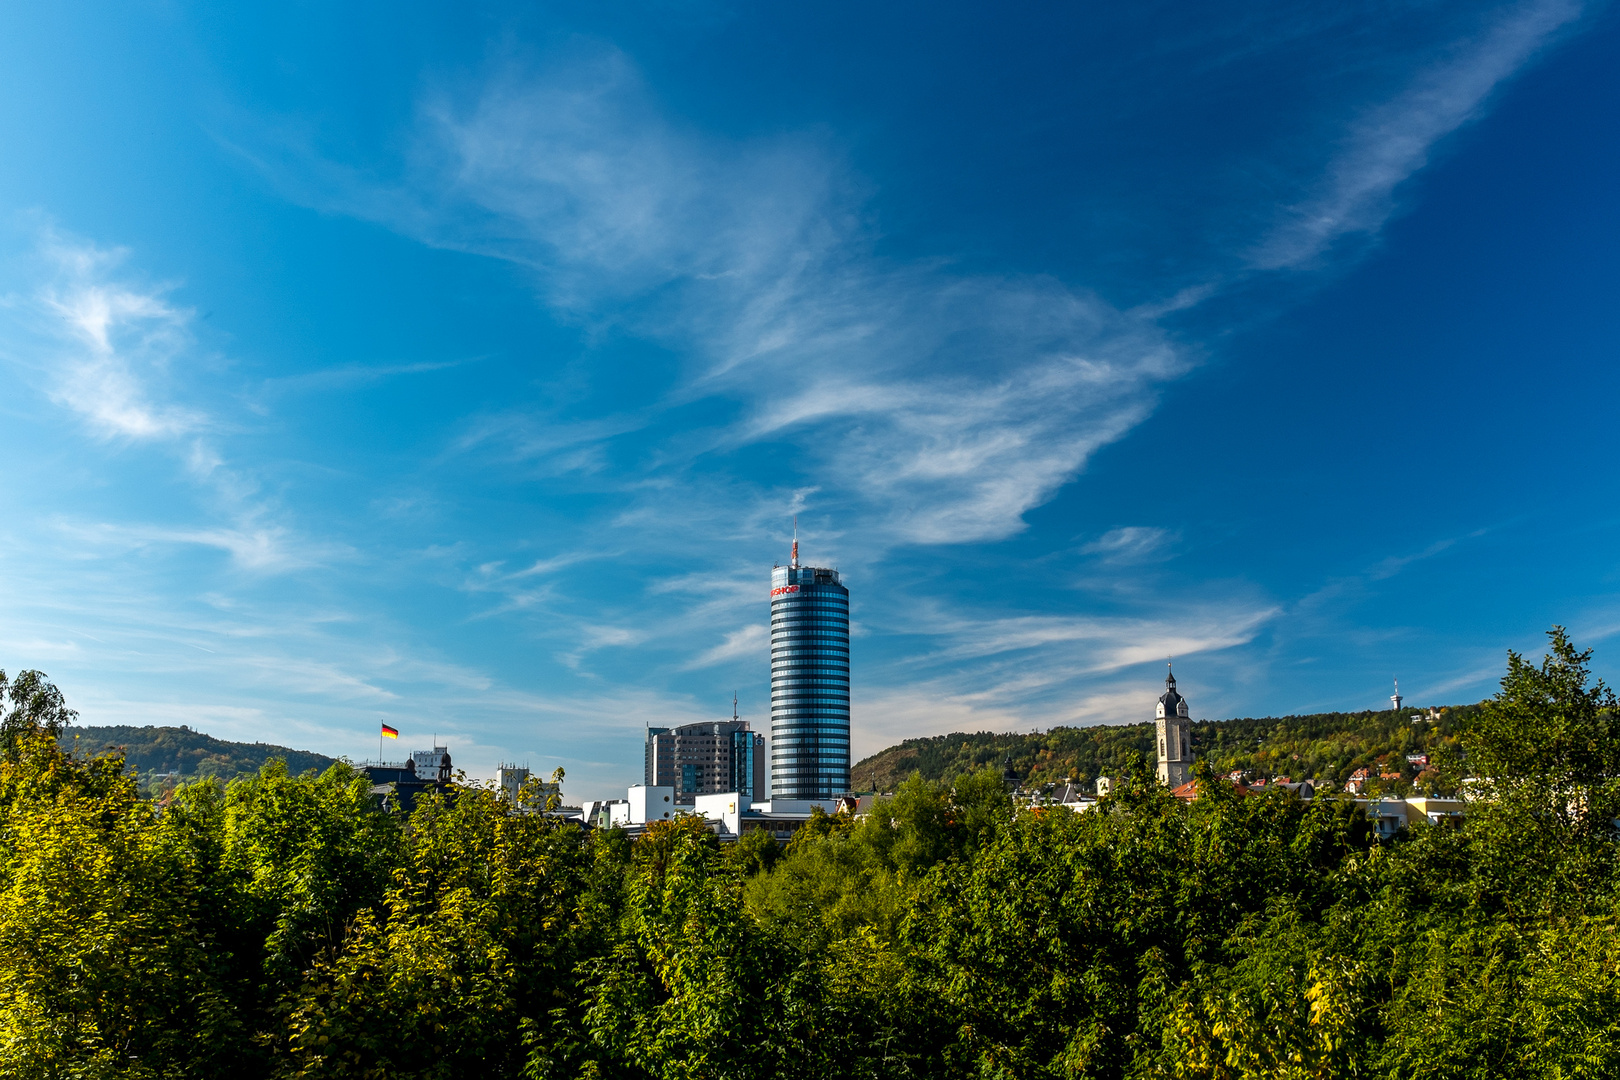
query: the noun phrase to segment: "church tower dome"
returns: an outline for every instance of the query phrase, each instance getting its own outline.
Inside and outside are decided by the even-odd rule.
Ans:
[[[1174,717],[1185,717],[1189,715],[1186,699],[1179,694],[1173,671],[1169,671],[1167,675],[1165,692],[1158,698],[1157,718]]]

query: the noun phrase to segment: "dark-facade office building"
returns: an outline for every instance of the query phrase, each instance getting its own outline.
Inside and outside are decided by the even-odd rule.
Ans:
[[[748,722],[735,719],[721,722],[700,722],[669,728],[648,728],[644,752],[644,783],[649,786],[673,787],[675,804],[692,805],[697,795],[737,792],[744,803],[766,799],[764,736],[751,730]]]

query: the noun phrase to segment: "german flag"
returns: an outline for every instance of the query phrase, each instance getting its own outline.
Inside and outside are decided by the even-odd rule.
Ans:
[[[386,724],[381,724],[381,736],[392,739],[397,739],[399,734],[398,730]]]

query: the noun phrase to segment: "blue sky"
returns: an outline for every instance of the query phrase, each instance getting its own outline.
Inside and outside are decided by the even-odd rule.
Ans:
[[[1145,719],[1169,654],[1198,717],[1376,707],[1398,674],[1409,701],[1455,703],[1489,694],[1509,648],[1536,650],[1551,623],[1566,623],[1607,672],[1620,617],[1615,437],[1620,78],[1613,11],[1573,0],[1502,4],[778,5],[281,5],[272,13],[185,3],[10,6],[0,27],[0,667],[47,670],[90,723],[189,723],[210,733],[367,757],[383,720],[417,746],[436,733],[475,775],[503,758],[568,770],[570,795],[603,796],[639,777],[641,727],[741,713],[768,728],[767,580],[798,519],[806,559],[840,567],[851,589],[856,753],[912,735]]]

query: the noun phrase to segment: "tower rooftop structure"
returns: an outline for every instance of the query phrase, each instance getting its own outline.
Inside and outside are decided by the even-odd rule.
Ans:
[[[1167,670],[1166,685],[1166,691],[1158,698],[1159,706],[1157,715],[1161,717],[1168,716],[1187,716],[1187,710],[1186,699],[1179,694],[1173,670]]]

